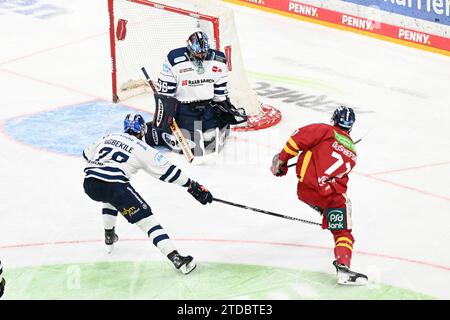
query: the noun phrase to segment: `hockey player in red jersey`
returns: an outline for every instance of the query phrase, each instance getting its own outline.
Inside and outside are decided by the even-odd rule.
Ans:
[[[305,126],[296,130],[291,136],[280,153],[274,156],[271,169],[272,173],[276,176],[285,176],[288,170],[287,164],[288,160],[299,155],[296,166],[296,172],[298,179],[297,192],[298,198],[319,212],[323,217],[322,228],[330,230],[333,235],[335,243],[334,254],[336,259],[333,263],[337,270],[338,284],[366,285],[368,279],[365,275],[351,271],[350,266],[353,247],[355,241],[352,235],[351,203],[346,194],[349,179],[348,175],[355,165],[357,159],[355,147],[350,134],[356,116],[352,108],[341,106],[335,110],[331,119],[332,125],[319,123]]]

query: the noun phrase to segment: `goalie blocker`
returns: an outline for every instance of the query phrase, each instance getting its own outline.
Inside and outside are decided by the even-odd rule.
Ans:
[[[220,102],[209,100],[187,103],[182,103],[175,98],[160,94],[155,94],[155,113],[152,121],[146,124],[149,129],[145,136],[145,141],[152,146],[163,146],[174,152],[183,153],[180,145],[170,129],[173,119],[175,119],[194,156],[202,156],[216,152],[220,152],[223,148],[230,131],[230,126],[247,121],[247,117],[243,108],[236,109],[228,99],[224,101]]]

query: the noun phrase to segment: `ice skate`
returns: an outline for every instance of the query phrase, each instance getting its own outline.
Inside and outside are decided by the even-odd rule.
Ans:
[[[174,251],[173,251],[167,255],[168,259],[171,260],[175,267],[180,270],[183,274],[187,274],[194,270],[196,266],[196,264],[192,256],[183,256],[179,254],[175,249]]]
[[[118,235],[115,232],[115,227],[111,228],[113,229],[105,229],[105,243],[107,247],[107,253],[109,253],[109,254],[113,251],[114,247],[114,243],[118,241],[119,239]]]
[[[359,273],[351,271],[347,266],[338,264],[337,260],[333,261],[333,265],[335,266],[337,272],[337,276],[338,284],[345,285],[367,285],[368,281],[368,277],[366,275]]]

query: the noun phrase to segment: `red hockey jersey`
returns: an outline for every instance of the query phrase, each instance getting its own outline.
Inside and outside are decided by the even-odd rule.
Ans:
[[[326,124],[312,124],[304,127],[300,128],[294,132],[280,153],[280,160],[285,162],[301,153],[297,161],[296,172],[299,180],[298,187],[298,195],[299,199],[309,204],[319,206],[323,208],[333,204],[333,195],[346,193],[347,189],[348,175],[355,165],[357,158],[354,144],[348,133],[338,127]]]

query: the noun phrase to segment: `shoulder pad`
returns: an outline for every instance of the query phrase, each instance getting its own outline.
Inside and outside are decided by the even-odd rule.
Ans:
[[[208,57],[210,59],[208,60],[213,60],[221,62],[225,64],[227,60],[225,54],[222,52],[217,50],[211,49],[210,48],[210,53]]]
[[[169,63],[173,66],[177,64],[188,60],[187,56],[188,52],[186,47],[182,47],[170,51],[167,56],[167,59]]]

